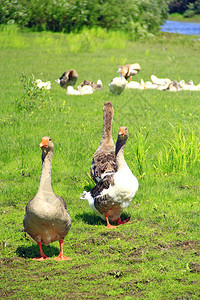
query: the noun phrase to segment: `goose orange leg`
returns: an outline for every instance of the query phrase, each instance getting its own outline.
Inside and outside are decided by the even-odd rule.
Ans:
[[[71,260],[71,258],[69,257],[64,256],[63,251],[63,240],[61,239],[59,240],[60,246],[60,255],[59,253],[58,257],[57,257],[53,259],[59,261],[64,260]]]
[[[44,253],[42,249],[42,245],[41,241],[39,242],[37,242],[40,250],[40,255],[42,256],[35,258],[33,258],[33,260],[42,261],[46,259],[49,259]]]
[[[125,219],[127,220],[121,221],[121,220],[120,216],[116,221],[117,225],[125,224],[126,223],[131,223],[129,222],[130,218]]]
[[[118,226],[114,226],[109,223],[108,215],[106,212],[105,215],[107,224],[106,228],[109,229],[113,229],[117,227]]]

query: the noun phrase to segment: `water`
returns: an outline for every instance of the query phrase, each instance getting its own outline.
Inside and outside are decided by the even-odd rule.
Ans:
[[[166,32],[183,34],[192,35],[200,35],[200,23],[192,23],[173,21],[167,20],[163,26],[161,27],[161,31]]]

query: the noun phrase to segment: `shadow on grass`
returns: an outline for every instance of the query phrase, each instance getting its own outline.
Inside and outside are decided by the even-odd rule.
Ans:
[[[21,246],[17,248],[16,252],[19,257],[28,258],[32,258],[39,257],[40,255],[40,253],[39,248],[37,244],[30,246]],[[47,257],[58,256],[59,252],[59,249],[54,246],[46,246],[42,245],[42,248],[44,252]]]
[[[86,223],[90,225],[101,225],[105,224],[105,221],[104,221],[98,216],[92,213],[83,212],[85,213],[78,214],[74,217],[78,220],[82,220],[85,224]]]
[[[78,214],[74,217],[78,220],[81,220],[86,223],[90,225],[106,225],[106,221],[105,221],[98,216],[93,213],[89,213],[85,212],[81,214]],[[125,212],[125,213],[123,212],[121,216],[121,219],[122,221],[127,219],[131,217]],[[112,222],[111,222],[111,223],[115,224]]]

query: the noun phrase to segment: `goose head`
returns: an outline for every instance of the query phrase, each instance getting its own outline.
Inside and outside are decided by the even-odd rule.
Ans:
[[[128,70],[127,66],[120,66],[117,72],[118,72],[119,76],[125,77],[127,75],[128,71]]]
[[[44,158],[46,156],[48,152],[52,151],[52,153],[54,149],[54,145],[52,139],[49,137],[46,136],[42,137],[41,143],[38,145],[41,147]]]
[[[128,130],[126,126],[121,126],[118,133],[118,140],[122,141],[126,141],[127,140],[129,135]]]

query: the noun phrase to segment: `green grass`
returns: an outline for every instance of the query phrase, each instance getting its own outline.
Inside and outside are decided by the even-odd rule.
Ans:
[[[196,85],[199,81],[199,50],[200,42],[191,37],[169,34],[161,34],[155,38],[133,42],[123,39],[123,47],[111,41],[121,38],[119,34],[101,37],[87,31],[88,39],[94,42],[96,48],[82,45],[76,50],[76,38],[70,35],[46,33],[22,33],[8,28],[9,33],[0,32],[0,51],[1,55],[0,86],[1,111],[0,115],[1,133],[0,140],[1,144],[0,181],[1,188],[0,259],[1,263],[0,298],[5,299],[187,299],[199,299],[200,294],[199,259],[200,252],[199,241],[200,162],[199,153],[199,115],[200,93],[187,91],[173,93],[151,90],[126,90],[119,96],[111,95],[108,88],[109,81],[117,75],[117,66],[123,63],[138,62],[141,66],[141,72],[133,78],[138,81],[142,79],[149,80],[152,74],[161,77],[188,81],[192,79]],[[93,153],[97,148],[101,139],[103,114],[102,109],[104,102],[110,100],[114,107],[113,138],[116,142],[119,127],[123,125],[128,126],[129,136],[125,149],[125,158],[133,173],[137,176],[140,186],[137,194],[132,203],[123,213],[122,217],[131,216],[131,223],[120,226],[115,230],[107,230],[103,221],[93,213],[86,201],[80,200],[80,196],[85,186],[92,186],[92,182],[88,177]],[[65,199],[72,221],[72,227],[64,242],[64,253],[73,260],[59,263],[51,259],[40,263],[31,259],[39,253],[38,245],[23,231],[24,210],[28,201],[36,194],[40,179],[41,163],[41,150],[39,144],[43,135],[50,135],[55,145],[52,169],[52,183],[54,192]],[[85,79],[96,81],[101,78],[105,89],[86,96],[67,96],[65,90],[61,89],[55,81],[65,70],[74,67],[79,75],[77,86]],[[53,83],[50,91],[39,91],[31,85],[32,77]],[[55,257],[59,251],[59,242],[44,247],[44,252],[50,257]],[[97,47],[103,40],[107,47]],[[24,82],[22,74],[26,76]]]
[[[169,15],[168,19],[173,21],[188,22],[200,23],[200,16],[198,15],[193,16],[195,17],[185,17],[181,14],[177,13],[173,13]]]

